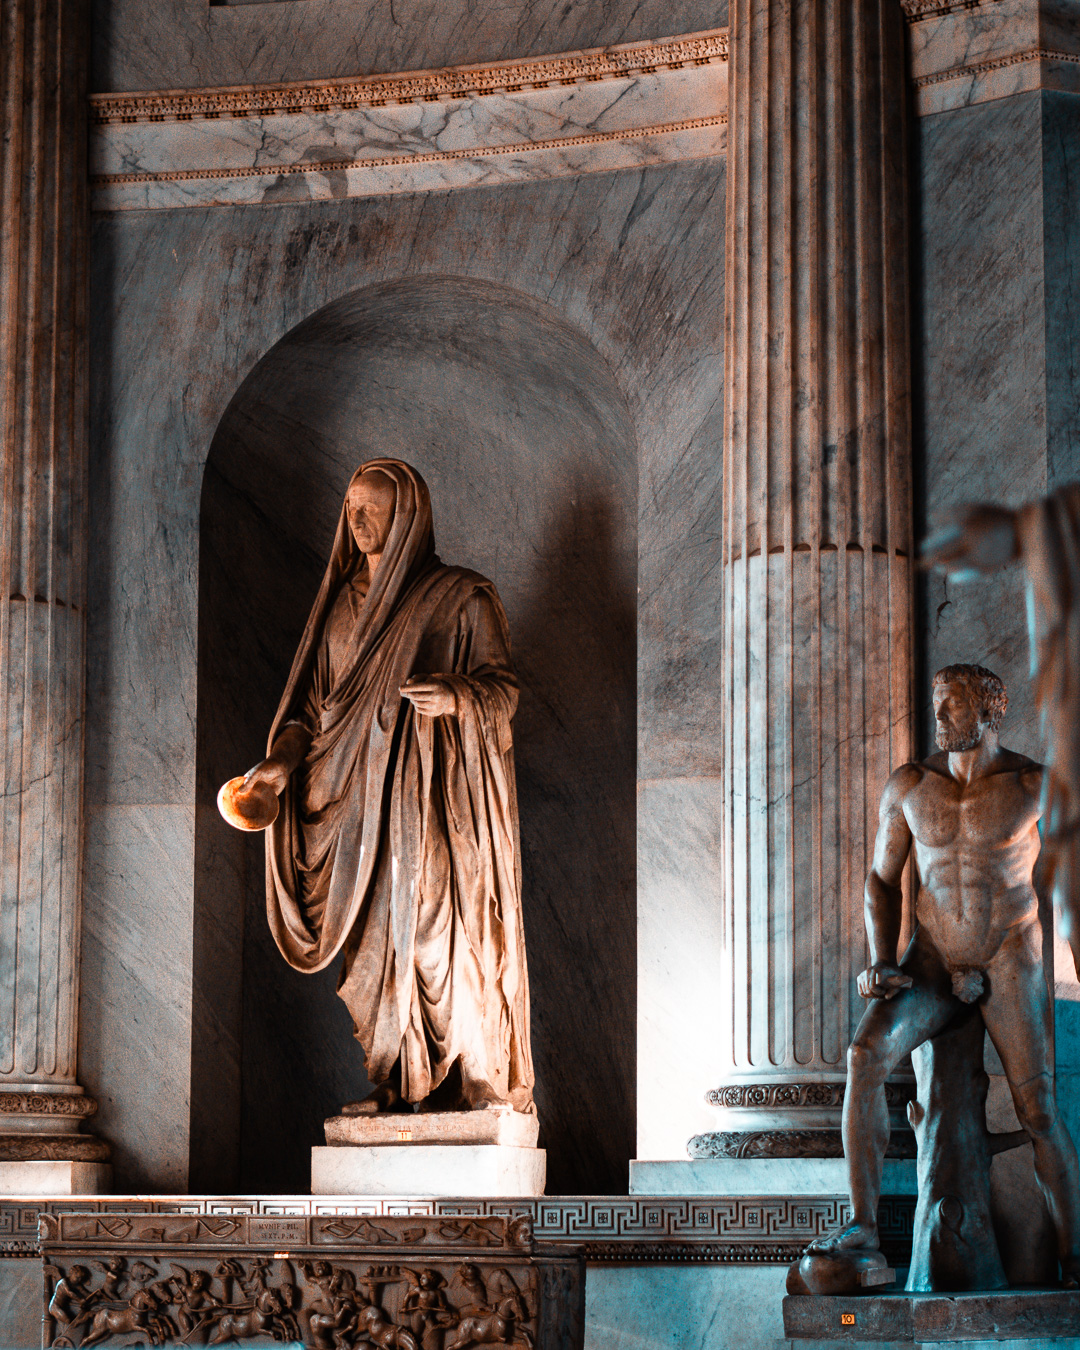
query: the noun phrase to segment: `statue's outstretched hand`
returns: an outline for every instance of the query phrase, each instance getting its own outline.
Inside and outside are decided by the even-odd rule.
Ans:
[[[955,509],[922,544],[921,555],[924,565],[937,568],[956,577],[993,571],[1013,560],[1019,554],[1015,511],[989,504],[968,504]]]
[[[401,696],[410,700],[417,711],[424,715],[432,717],[455,714],[457,710],[457,697],[452,685],[440,675],[414,675],[398,690]]]
[[[876,998],[891,999],[903,989],[910,988],[913,982],[911,977],[905,974],[895,964],[887,962],[877,962],[859,975],[857,983],[859,994],[864,998]]]
[[[272,755],[245,773],[242,791],[247,792],[261,784],[268,785],[276,795],[280,795],[288,780],[289,768],[276,756]]]

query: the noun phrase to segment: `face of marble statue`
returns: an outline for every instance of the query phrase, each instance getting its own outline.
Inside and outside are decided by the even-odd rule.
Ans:
[[[986,726],[982,716],[983,711],[964,682],[951,682],[934,685],[933,698],[937,729],[936,742],[939,749],[949,752],[960,752],[973,749],[979,744]]]
[[[349,489],[347,500],[348,521],[358,548],[365,554],[382,554],[389,536],[394,516],[396,492],[393,482],[382,473],[364,473]]]

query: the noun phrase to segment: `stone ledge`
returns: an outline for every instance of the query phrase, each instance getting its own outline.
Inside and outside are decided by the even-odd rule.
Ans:
[[[456,1216],[522,1215],[532,1217],[536,1242],[580,1246],[587,1260],[604,1264],[789,1265],[813,1237],[823,1234],[847,1216],[847,1200],[837,1196],[579,1196],[495,1199],[328,1196],[85,1196],[66,1198],[53,1195],[38,1200],[0,1200],[0,1257],[24,1257],[37,1254],[38,1216],[42,1213],[209,1215],[245,1214],[272,1217],[332,1215],[349,1216],[439,1215]],[[911,1195],[885,1198],[879,1216],[884,1250],[892,1264],[908,1264],[915,1200]]]
[[[784,1331],[792,1346],[834,1343],[882,1347],[988,1340],[1006,1344],[1058,1337],[1071,1338],[1074,1344],[1080,1324],[1080,1292],[1055,1289],[1013,1289],[986,1293],[893,1293],[863,1297],[786,1296],[783,1303]]]

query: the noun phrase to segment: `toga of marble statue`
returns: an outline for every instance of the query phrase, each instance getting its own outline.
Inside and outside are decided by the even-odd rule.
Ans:
[[[267,909],[271,931],[284,958],[298,971],[317,972],[342,955],[338,992],[350,1011],[376,1093],[353,1110],[392,1109],[404,1102],[449,1109],[502,1107],[533,1111],[528,988],[520,895],[520,852],[511,724],[518,698],[505,613],[493,584],[473,571],[443,564],[436,554],[429,491],[418,471],[399,460],[379,459],[363,464],[350,481],[327,567],[271,730],[267,758],[244,778],[244,790],[273,788],[281,807],[266,833]]]

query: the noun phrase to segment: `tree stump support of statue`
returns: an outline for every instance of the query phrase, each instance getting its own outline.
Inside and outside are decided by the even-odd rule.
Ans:
[[[533,1101],[528,985],[521,908],[520,850],[512,732],[519,687],[510,663],[508,622],[493,584],[472,571],[442,564],[435,553],[430,498],[420,473],[400,460],[378,459],[361,466],[349,484],[326,571],[271,729],[265,760],[219,792],[221,814],[239,829],[266,830],[267,916],[279,949],[293,968],[313,974],[340,959],[338,992],[350,1011],[374,1092],[325,1122],[326,1145],[312,1149],[313,1194],[525,1196],[543,1194],[546,1168]]]

